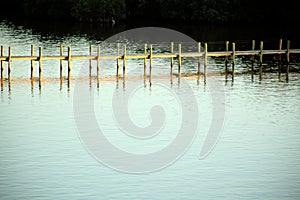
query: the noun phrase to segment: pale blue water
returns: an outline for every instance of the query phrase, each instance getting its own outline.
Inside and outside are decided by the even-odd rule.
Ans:
[[[191,146],[180,159],[165,168],[151,173],[133,174],[118,171],[104,165],[92,157],[83,145],[78,134],[73,111],[75,81],[71,82],[69,89],[66,81],[60,86],[59,80],[51,79],[51,76],[58,76],[58,64],[55,62],[55,75],[48,71],[51,64],[45,65],[45,75],[50,77],[43,82],[41,91],[36,81],[32,89],[31,82],[17,79],[10,84],[10,91],[6,80],[0,98],[0,199],[7,199],[297,199],[300,194],[299,166],[300,162],[300,73],[290,73],[289,82],[279,81],[277,73],[265,73],[261,82],[256,74],[251,81],[251,74],[236,75],[233,85],[230,78],[226,85],[225,76],[208,76],[208,83],[205,87],[202,82],[198,86],[195,77],[187,79],[197,101],[199,112],[199,123],[196,137]],[[153,87],[149,88],[148,79],[145,89],[143,79],[138,79],[127,82],[124,91],[122,82],[108,81],[102,82],[99,90],[93,80],[91,89],[87,80],[80,81],[94,98],[95,115],[103,131],[112,143],[122,149],[136,153],[146,153],[159,150],[169,143],[176,135],[181,109],[193,109],[192,105],[181,108],[179,102],[170,91],[173,86],[184,92],[188,87],[178,83],[176,77],[172,86],[167,80],[164,86],[158,84],[158,79],[153,78]],[[129,104],[130,112],[134,122],[141,126],[150,124],[149,111],[153,105],[160,104],[165,108],[167,119],[165,127],[160,134],[147,140],[136,140],[125,135],[116,124],[112,112],[112,95],[114,91],[126,94],[126,88],[133,83],[140,85],[139,89],[131,98]],[[213,82],[224,87],[216,89],[218,93],[224,88],[225,96],[225,117],[221,136],[212,152],[205,159],[199,159],[199,153],[211,123],[213,106],[211,98],[212,88],[208,85]],[[59,41],[46,42],[36,38],[28,32],[23,36],[28,39],[28,43],[20,45],[15,42],[15,35],[6,35],[7,28],[2,23],[0,31],[2,35],[1,45],[12,44],[16,51],[21,52],[25,45],[29,45],[33,42],[45,46],[50,52],[58,47]],[[88,40],[83,37],[65,39],[62,43],[74,45],[74,49],[88,51]],[[14,68],[21,67],[29,67],[29,63],[17,62],[21,65],[13,64],[14,77],[28,78],[30,73],[20,73]],[[75,63],[73,73],[76,74],[76,66],[81,66],[82,62]],[[23,50],[30,52],[28,48]]]

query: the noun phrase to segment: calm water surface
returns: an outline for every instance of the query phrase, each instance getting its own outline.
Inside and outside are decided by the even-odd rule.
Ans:
[[[185,79],[191,88],[197,100],[199,112],[199,123],[195,140],[183,156],[170,166],[152,173],[140,174],[133,174],[121,172],[108,167],[94,159],[81,142],[75,123],[73,108],[74,80],[70,85],[64,80],[60,85],[57,61],[45,61],[43,72],[45,80],[41,86],[36,82],[32,85],[28,78],[30,73],[29,62],[14,61],[12,65],[12,83],[5,81],[2,85],[0,100],[0,195],[1,199],[159,199],[297,199],[300,194],[299,168],[300,162],[300,73],[291,73],[287,83],[283,74],[280,82],[277,73],[264,73],[261,81],[256,73],[252,79],[250,73],[242,73],[236,76],[234,82],[222,76],[209,76],[206,87],[202,82],[198,85],[195,77]],[[190,106],[181,108],[180,103],[170,91],[175,87],[184,92],[188,88],[174,79],[173,85],[167,80],[163,87],[155,77],[151,88],[147,79],[145,86],[142,78],[138,78],[127,82],[104,81],[98,90],[95,80],[83,80],[77,84],[83,84],[94,98],[95,115],[101,126],[102,130],[111,143],[129,152],[148,153],[160,150],[175,137],[179,126],[181,109],[194,109]],[[74,53],[87,54],[89,43],[104,45],[109,52],[116,44],[106,44],[99,40],[93,40],[81,35],[66,36],[59,39],[44,38],[28,29],[0,22],[1,45],[11,45],[16,54],[30,53],[30,45],[43,46],[45,54],[59,53],[59,45],[71,45]],[[160,134],[147,140],[137,140],[124,134],[116,124],[112,112],[112,94],[116,91],[124,94],[131,83],[140,86],[128,103],[130,115],[135,123],[143,127],[152,122],[149,116],[150,108],[158,104],[162,105],[166,113],[166,123]],[[225,92],[225,117],[221,136],[212,152],[204,159],[199,159],[199,153],[211,123],[213,107],[212,100],[212,88],[208,85],[213,82],[222,86],[214,92]],[[86,65],[85,61],[74,61],[72,74],[76,76],[80,67]],[[187,67],[183,69],[183,73],[195,73],[194,62],[185,61]],[[210,59],[209,64],[215,71],[222,70],[223,64]],[[244,72],[248,70],[248,65],[240,61],[236,69]],[[166,73],[169,67],[164,60],[157,63]],[[142,67],[143,62],[133,61],[128,66]],[[139,44],[133,44],[129,51],[135,51]],[[115,70],[107,67],[105,73],[109,74]]]

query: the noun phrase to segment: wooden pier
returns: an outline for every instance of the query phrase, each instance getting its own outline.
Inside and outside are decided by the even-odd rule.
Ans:
[[[116,60],[116,80],[120,79],[120,60],[123,60],[123,79],[126,79],[126,68],[127,66],[126,61],[129,59],[144,59],[144,76],[146,77],[147,62],[145,61],[149,60],[149,65],[150,83],[151,81],[152,63],[155,58],[166,58],[170,59],[170,74],[172,77],[174,70],[174,59],[177,59],[178,63],[177,69],[178,77],[181,75],[182,62],[182,58],[197,58],[198,62],[197,76],[199,81],[201,75],[204,75],[204,82],[206,85],[207,79],[207,66],[208,68],[207,59],[209,57],[225,57],[225,73],[227,74],[229,65],[231,64],[231,71],[232,79],[234,79],[234,74],[236,57],[241,56],[249,56],[253,64],[255,60],[255,56],[259,57],[260,75],[261,77],[262,71],[263,55],[284,55],[286,58],[286,64],[287,68],[286,72],[288,81],[290,54],[300,54],[300,49],[290,49],[290,41],[287,39],[287,44],[285,49],[282,48],[283,39],[279,39],[279,49],[265,50],[263,47],[264,44],[262,40],[260,43],[259,49],[255,49],[255,40],[252,41],[252,49],[244,51],[236,51],[236,45],[233,41],[231,45],[231,50],[229,50],[230,45],[229,41],[225,41],[225,51],[217,51],[209,52],[207,42],[202,45],[199,41],[197,46],[198,50],[195,52],[182,52],[182,44],[178,43],[178,51],[174,52],[174,43],[170,43],[170,53],[153,53],[153,49],[152,44],[144,44],[144,53],[138,54],[127,54],[126,49],[127,48],[125,44],[122,46],[123,50],[121,55],[120,43],[116,45],[116,54],[109,55],[101,54],[101,49],[99,45],[97,48],[97,54],[93,56],[93,46],[90,44],[88,55],[72,55],[70,46],[67,47],[67,55],[63,55],[63,46],[60,45],[60,55],[43,55],[42,47],[38,47],[38,55],[35,55],[34,49],[34,45],[31,45],[31,54],[26,56],[13,56],[12,46],[9,46],[5,56],[4,46],[1,46],[1,53],[0,57],[1,67],[1,82],[5,80],[11,81],[11,62],[14,61],[26,60],[30,61],[30,67],[31,71],[29,79],[34,80],[34,61],[38,62],[39,74],[38,79],[41,83],[42,79],[43,61],[48,60],[59,60],[60,78],[61,80],[63,76],[63,61],[67,61],[67,80],[70,81],[72,68],[71,67],[72,60],[81,60],[88,59],[90,64],[89,69],[89,75],[92,76],[92,60],[97,60],[97,79],[100,83],[100,60],[111,59]],[[200,66],[201,58],[204,58],[203,69],[203,73],[200,72]],[[7,64],[7,77],[5,77],[4,73],[5,61]]]

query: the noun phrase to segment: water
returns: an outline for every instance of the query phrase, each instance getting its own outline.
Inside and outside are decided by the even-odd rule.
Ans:
[[[280,82],[277,73],[264,73],[261,81],[256,73],[252,80],[251,73],[242,73],[235,76],[234,82],[224,76],[215,75],[209,76],[205,87],[202,78],[199,86],[195,77],[183,78],[179,84],[176,77],[171,85],[169,78],[160,76],[153,79],[152,86],[139,77],[126,82],[110,80],[101,82],[98,89],[96,80],[82,80],[78,82],[72,80],[70,85],[64,80],[60,85],[58,63],[50,61],[43,64],[44,80],[40,88],[38,81],[31,84],[29,80],[29,62],[15,61],[12,66],[12,83],[4,82],[1,93],[0,114],[0,199],[84,199],[131,199],[135,198],[146,199],[254,199],[296,199],[300,194],[299,168],[300,160],[299,114],[300,110],[300,84],[299,73],[291,72],[287,83],[284,73]],[[182,124],[182,109],[193,110],[193,104],[182,106],[180,97],[176,97],[176,91],[183,94],[187,91],[193,92],[198,108],[198,123],[196,135],[191,145],[183,155],[173,163],[151,173],[143,173],[135,174],[123,172],[112,168],[95,159],[82,140],[83,135],[78,132],[78,126],[74,112],[74,91],[79,84],[86,94],[83,99],[93,98],[94,113],[103,133],[112,144],[127,152],[147,154],[159,151],[176,139],[178,130]],[[43,45],[44,54],[58,52],[61,43],[65,46],[72,45],[72,50],[77,53],[87,53],[89,43],[106,45],[106,49],[113,49],[115,44],[103,44],[101,40],[91,39],[83,35],[69,35],[58,39],[44,38],[28,29],[0,23],[1,45],[11,45],[16,54],[29,53],[30,44]],[[155,136],[142,140],[126,135],[120,128],[113,110],[114,94],[120,97],[128,97],[131,86],[137,86],[137,90],[129,98],[129,115],[136,126],[143,127],[151,124],[150,109],[157,104],[164,108],[166,119],[163,129]],[[208,156],[199,160],[199,154],[212,123],[217,126],[219,122],[212,122],[214,112],[213,108],[220,105],[214,103],[212,94],[224,91],[225,115],[221,134],[216,145]],[[182,73],[194,73],[194,65],[192,61],[185,61]],[[86,63],[82,61],[74,61],[72,73],[74,77]],[[210,59],[209,64],[221,71],[225,64]],[[244,62],[238,62],[237,70],[247,72],[248,68]],[[167,71],[168,65],[165,61],[156,61],[155,64]],[[143,63],[131,61],[128,66],[142,67]],[[115,71],[108,67],[102,72],[108,75]],[[133,44],[129,51],[134,51],[139,44]],[[126,113],[116,110],[117,114],[126,116]],[[159,159],[152,159],[153,163],[159,163]],[[160,70],[154,70],[154,74],[159,74]],[[141,74],[138,70],[133,76]],[[103,152],[109,154],[104,147]],[[90,113],[80,113],[84,116]],[[136,163],[126,163],[131,166]]]

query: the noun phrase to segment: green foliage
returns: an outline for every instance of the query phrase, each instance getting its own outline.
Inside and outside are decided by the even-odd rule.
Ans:
[[[45,18],[43,17],[50,18],[66,18],[70,17],[70,9],[72,4],[74,0],[62,0],[64,1],[58,0],[23,0],[23,7],[24,13],[28,16],[38,18]]]
[[[72,16],[82,21],[101,21],[111,19],[112,17],[119,20],[124,20],[125,18],[125,1],[123,0],[77,0],[72,7]]]
[[[217,22],[230,22],[234,21],[253,22],[272,21],[276,20],[278,21],[300,19],[297,16],[297,6],[294,0],[285,0],[285,2],[255,0],[153,0],[155,1],[147,0],[139,0],[137,2],[139,9],[151,7],[152,15],[159,15],[163,19],[172,20],[195,21],[201,21],[210,23]],[[142,17],[149,18],[149,8],[147,12],[142,11],[137,13],[137,17]],[[148,6],[154,2],[155,2],[156,6]]]
[[[81,21],[106,21],[112,17],[118,21],[122,21],[126,19],[155,20],[178,20],[186,22],[191,21],[214,23],[215,22],[231,22],[235,21],[244,22],[268,22],[272,21],[281,22],[286,22],[294,20],[299,22],[298,11],[298,7],[294,1],[290,0],[285,0],[284,2],[255,0],[10,0],[3,3],[2,12],[7,10],[6,8],[14,10],[16,14],[23,8],[25,14],[30,17],[39,18],[47,17],[51,19],[55,18],[59,19],[68,18],[72,18]]]

